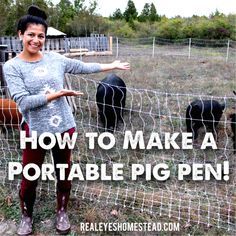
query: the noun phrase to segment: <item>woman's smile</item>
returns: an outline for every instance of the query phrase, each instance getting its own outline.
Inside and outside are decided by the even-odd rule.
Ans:
[[[45,29],[43,25],[39,24],[29,24],[26,31],[22,34],[20,33],[19,35],[22,40],[23,44],[23,53],[28,54],[37,54],[42,48],[45,42]]]

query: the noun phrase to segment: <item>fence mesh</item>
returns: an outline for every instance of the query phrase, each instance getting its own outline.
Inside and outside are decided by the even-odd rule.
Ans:
[[[230,128],[230,124],[225,114],[220,122],[218,133],[219,133],[218,150],[200,150],[197,146],[192,150],[122,150],[122,141],[124,137],[124,130],[130,130],[133,132],[140,130],[144,132],[146,144],[152,132],[157,132],[162,136],[166,132],[180,132],[186,131],[184,113],[186,107],[192,99],[197,97],[192,95],[166,94],[158,93],[154,91],[142,90],[127,88],[127,94],[128,102],[124,114],[124,124],[120,124],[115,133],[117,145],[111,150],[105,151],[97,147],[93,150],[88,149],[88,141],[84,134],[91,132],[102,132],[102,127],[97,116],[97,110],[93,92],[96,91],[97,83],[93,80],[80,78],[76,87],[80,90],[85,91],[85,98],[76,100],[79,109],[76,115],[77,125],[78,131],[80,135],[79,140],[73,152],[73,163],[80,163],[84,172],[86,163],[91,163],[98,164],[105,163],[107,167],[107,173],[112,173],[112,165],[115,163],[123,163],[125,180],[121,183],[101,182],[96,184],[88,182],[74,181],[74,194],[83,198],[95,199],[100,202],[116,204],[123,206],[150,212],[175,218],[179,220],[186,220],[189,222],[202,223],[211,226],[217,224],[218,227],[223,227],[232,230],[235,225],[235,177],[234,179],[235,160],[233,153],[232,143],[229,132]],[[227,183],[216,181],[197,183],[190,180],[182,182],[177,180],[177,164],[182,163],[212,163],[213,167],[217,162],[226,160],[230,162],[230,167],[231,179]],[[171,178],[165,184],[154,180],[149,182],[143,177],[136,182],[129,181],[130,177],[130,163],[148,164],[168,163],[171,169],[172,174]],[[18,147],[19,139],[19,134],[15,131],[7,130],[1,141],[1,161],[2,183],[12,185],[17,184],[19,187],[19,182],[12,183],[7,180],[7,163],[10,161],[20,161],[21,152]],[[46,188],[49,192],[54,188],[54,184],[49,182],[42,184],[40,188]],[[221,101],[228,107],[231,107],[230,98],[221,97]],[[204,99],[205,95],[198,98]],[[179,140],[178,144],[181,145]]]
[[[142,43],[134,41],[119,41],[119,59],[130,61],[134,68],[129,72],[119,72],[119,76],[124,78],[127,86],[126,105],[124,109],[123,122],[119,122],[114,132],[116,144],[111,150],[104,150],[95,145],[94,149],[89,149],[86,133],[91,132],[96,132],[100,134],[105,131],[98,115],[98,108],[96,102],[96,92],[99,82],[106,74],[82,76],[69,75],[72,89],[83,91],[85,96],[75,98],[77,109],[75,116],[79,137],[73,152],[73,164],[79,163],[84,173],[87,163],[106,164],[108,174],[112,173],[113,163],[124,163],[124,181],[85,181],[73,180],[73,194],[78,197],[105,204],[112,204],[157,215],[171,218],[193,224],[201,224],[216,227],[235,232],[236,213],[235,174],[236,162],[233,147],[233,134],[229,115],[235,112],[235,105],[236,99],[232,92],[235,85],[234,70],[234,64],[232,60],[226,64],[218,57],[213,58],[201,57],[201,48],[195,58],[188,59],[188,40],[176,45],[169,44],[155,48],[155,57],[151,59],[153,51],[152,42],[145,39]],[[217,144],[217,150],[207,149],[202,151],[199,147],[208,127],[203,126],[199,131],[199,136],[192,150],[173,149],[167,150],[160,150],[156,148],[127,150],[122,147],[125,131],[130,130],[133,134],[137,131],[143,131],[145,144],[147,144],[152,133],[157,132],[163,142],[165,134],[177,132],[181,134],[186,131],[186,108],[196,99],[201,100],[216,100],[225,106],[224,112],[216,128]],[[3,119],[1,125],[5,128],[1,134],[0,149],[0,176],[2,183],[11,189],[19,189],[20,179],[9,181],[7,175],[7,165],[9,161],[21,161],[21,151],[19,147],[19,131],[10,126],[6,126],[8,121]],[[177,164],[185,163],[189,164],[198,163],[204,164],[209,163],[215,167],[217,163],[222,163],[229,160],[230,181],[192,181],[190,177],[182,181],[177,178]],[[137,181],[130,181],[131,171],[130,167],[132,163],[141,164],[150,164],[167,163],[172,175],[167,181],[162,182],[154,179],[147,181],[144,176],[139,177]],[[38,188],[39,192],[45,189],[49,193],[55,192],[55,183],[51,181],[41,181]],[[116,59],[117,54],[109,57],[81,58],[85,61],[96,61],[105,62]],[[51,162],[50,152],[47,154],[45,162]],[[181,136],[176,139],[176,143],[181,147]],[[165,55],[158,54],[162,48]],[[182,51],[186,57],[182,59]],[[211,52],[216,49],[210,47]],[[173,53],[180,49],[178,54]],[[170,52],[166,52],[167,48]]]
[[[181,56],[189,58],[205,58],[203,59],[217,58],[222,60],[229,61],[233,62],[236,58],[235,41],[227,40],[213,40],[197,39],[193,38],[176,40],[157,38],[153,38],[139,38],[135,39],[125,38],[113,38],[113,52],[116,53],[116,56],[149,56],[153,58],[160,56]]]
[[[125,56],[145,56],[156,57],[161,55],[168,56],[181,56],[191,58],[216,58],[227,61],[233,62],[236,58],[236,42],[228,39],[216,40],[211,40],[194,38],[178,39],[168,39],[152,37],[146,38],[137,38],[107,37],[103,35],[102,36],[93,37],[47,38],[43,49],[47,51],[54,50],[61,53],[68,52],[82,51],[91,52],[108,52],[112,51],[116,57]],[[20,52],[22,49],[22,44],[18,37],[0,37],[0,44],[7,45],[7,52]]]

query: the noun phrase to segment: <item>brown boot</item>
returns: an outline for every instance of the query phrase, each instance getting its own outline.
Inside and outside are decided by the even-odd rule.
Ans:
[[[61,234],[65,234],[69,233],[71,227],[67,213],[66,213],[68,201],[69,199],[69,194],[71,193],[62,193],[58,192],[57,195],[57,209],[56,224],[56,228],[57,232]]]
[[[21,236],[26,236],[32,234],[32,216],[30,216],[27,214],[27,210],[26,207],[24,212],[23,212],[20,224],[17,230],[17,234]]]

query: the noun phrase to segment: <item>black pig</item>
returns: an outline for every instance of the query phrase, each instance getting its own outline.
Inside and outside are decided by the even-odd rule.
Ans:
[[[222,115],[225,106],[214,100],[195,100],[187,107],[186,114],[186,120],[187,132],[193,132],[193,136],[195,140],[198,136],[198,129],[203,126],[205,126],[210,129],[212,133],[214,133],[217,126]]]
[[[234,153],[236,153],[236,113],[234,113],[230,115],[231,123],[231,127],[233,134],[232,141],[233,139],[233,145]]]
[[[123,109],[125,108],[126,94],[126,86],[124,82],[121,78],[114,74],[110,74],[104,78],[100,83],[97,88],[96,98],[96,102],[98,107],[99,113],[100,118],[104,126],[104,128],[113,131],[114,129],[117,125],[119,120],[123,121]]]

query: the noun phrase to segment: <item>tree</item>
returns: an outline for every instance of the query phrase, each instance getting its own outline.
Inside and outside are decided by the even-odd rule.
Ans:
[[[135,6],[134,2],[131,0],[129,0],[127,4],[126,10],[125,10],[124,14],[123,14],[126,21],[129,22],[133,22],[133,20],[137,19],[138,13]]]
[[[65,27],[68,21],[74,18],[75,14],[76,14],[75,10],[73,6],[69,0],[60,0],[60,2],[56,5],[58,14],[57,17],[57,21],[56,28],[58,28],[62,31],[65,31]]]
[[[150,5],[149,3],[145,3],[144,7],[141,13],[138,18],[139,21],[141,22],[145,22],[149,20],[150,10]]]
[[[1,4],[0,5],[0,13],[1,11],[0,18],[0,35],[4,35],[7,28],[9,21],[8,23],[9,14],[11,7],[13,3],[13,1],[11,0],[3,0]]]
[[[210,14],[209,18],[219,17],[223,17],[224,15],[224,14],[219,12],[217,8],[215,11],[215,12]]]
[[[96,32],[100,33],[103,28],[101,25],[102,23],[101,19],[96,14],[97,5],[97,1],[96,0],[90,1],[90,5],[87,7],[82,5],[83,1],[85,0],[81,1],[80,2],[80,10],[76,12],[76,13],[75,17],[68,21],[66,26],[65,29],[65,33],[70,36],[90,36],[90,34]],[[104,29],[106,28],[105,26]]]
[[[85,0],[74,0],[74,8],[77,13],[81,12],[84,8],[84,4],[83,6]]]
[[[96,14],[95,13],[96,10],[98,5],[97,0],[92,0],[94,1],[90,1],[90,6],[89,4],[88,11],[90,15]]]
[[[123,19],[123,15],[120,9],[119,8],[115,10],[115,11],[110,18],[110,19],[115,20],[119,20]]]
[[[148,22],[146,21],[152,22],[159,21],[160,19],[159,15],[157,13],[155,5],[153,3],[149,4],[150,3],[145,3],[144,7],[139,17],[138,18],[139,21],[142,22]]]
[[[152,22],[158,21],[160,18],[157,13],[155,5],[152,3],[151,4],[150,9],[149,20]]]
[[[26,14],[29,6],[33,3],[45,11],[48,17],[47,21],[49,25],[65,32],[69,36],[90,36],[91,33],[111,34],[124,37],[147,37],[154,36],[164,38],[176,39],[187,38],[216,39],[228,39],[236,40],[235,22],[236,18],[236,14],[231,14],[227,16],[221,13],[217,10],[209,16],[198,16],[194,15],[188,18],[177,17],[169,19],[167,17],[158,15],[155,5],[146,3],[140,15],[137,20],[137,12],[133,1],[129,0],[124,15],[119,8],[108,18],[96,15],[97,0],[90,0],[90,5],[84,6],[85,0],[59,0],[58,4],[53,4],[54,0],[1,0],[0,9],[0,36],[7,36],[16,35],[16,26],[20,17]]]
[[[4,19],[2,20],[0,17],[0,24],[4,22],[4,26],[5,24],[4,30],[6,35],[16,35],[16,26],[19,19],[21,17],[26,14],[27,14],[27,10],[30,5],[34,4],[38,6],[42,9],[47,13],[48,13],[48,5],[49,5],[51,1],[49,0],[33,0],[35,1],[29,0],[3,0],[4,2],[3,4],[1,3],[0,11]],[[4,14],[4,10],[7,10]],[[3,10],[2,7],[4,8]]]
[[[35,1],[29,0],[17,0],[15,1],[16,13],[16,19],[18,19],[22,16],[26,14],[27,14],[27,10],[31,4],[36,5],[47,13],[48,9],[48,3],[51,1],[39,0],[33,0]]]

